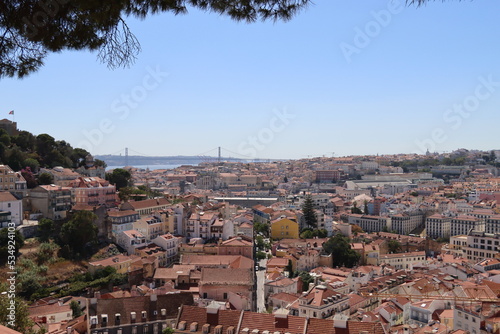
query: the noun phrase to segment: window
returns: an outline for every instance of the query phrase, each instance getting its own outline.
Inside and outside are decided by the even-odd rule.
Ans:
[[[226,293],[223,294],[223,299],[227,299],[228,298],[228,294]]]

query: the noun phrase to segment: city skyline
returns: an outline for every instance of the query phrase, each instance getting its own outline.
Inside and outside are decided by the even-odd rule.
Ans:
[[[289,22],[244,24],[213,14],[194,11],[177,17],[166,14],[149,17],[142,21],[130,20],[129,24],[143,47],[135,64],[126,69],[109,70],[97,61],[95,53],[66,51],[50,56],[42,69],[24,79],[4,79],[0,81],[4,118],[13,109],[19,128],[36,134],[47,133],[76,147],[85,148],[95,155],[112,154],[126,146],[148,155],[197,155],[221,145],[243,157],[267,159],[300,159],[309,156],[336,156],[376,154],[417,153],[450,151],[460,148],[494,150],[495,124],[500,118],[495,108],[499,101],[500,74],[495,56],[500,50],[494,40],[498,37],[500,25],[494,14],[500,5],[492,1],[430,3],[420,8],[405,7],[402,1],[377,1],[369,3],[336,2],[319,2],[300,13]]]

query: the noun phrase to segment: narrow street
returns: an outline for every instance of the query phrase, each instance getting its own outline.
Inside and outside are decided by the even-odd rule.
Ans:
[[[257,312],[265,312],[266,308],[265,309],[264,291],[265,271],[267,260],[268,259],[264,259],[259,261],[259,269],[256,273],[257,279]]]

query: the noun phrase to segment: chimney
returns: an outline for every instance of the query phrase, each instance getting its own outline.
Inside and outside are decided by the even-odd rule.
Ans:
[[[343,314],[339,313],[338,313],[334,316],[333,321],[334,319],[334,326],[335,328],[339,328],[346,329],[347,327],[347,325],[348,317]]]
[[[151,302],[156,302],[157,300],[157,295],[158,294],[154,293],[150,295],[150,298]]]

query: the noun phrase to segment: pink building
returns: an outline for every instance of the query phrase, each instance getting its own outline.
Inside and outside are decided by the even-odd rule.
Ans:
[[[72,195],[73,204],[85,204],[90,206],[105,205],[108,207],[113,207],[117,205],[116,187],[105,180],[98,177],[80,177],[70,183]]]
[[[243,237],[235,237],[228,240],[220,242],[218,249],[218,255],[241,255],[251,259],[253,259],[253,242],[248,240]]]

